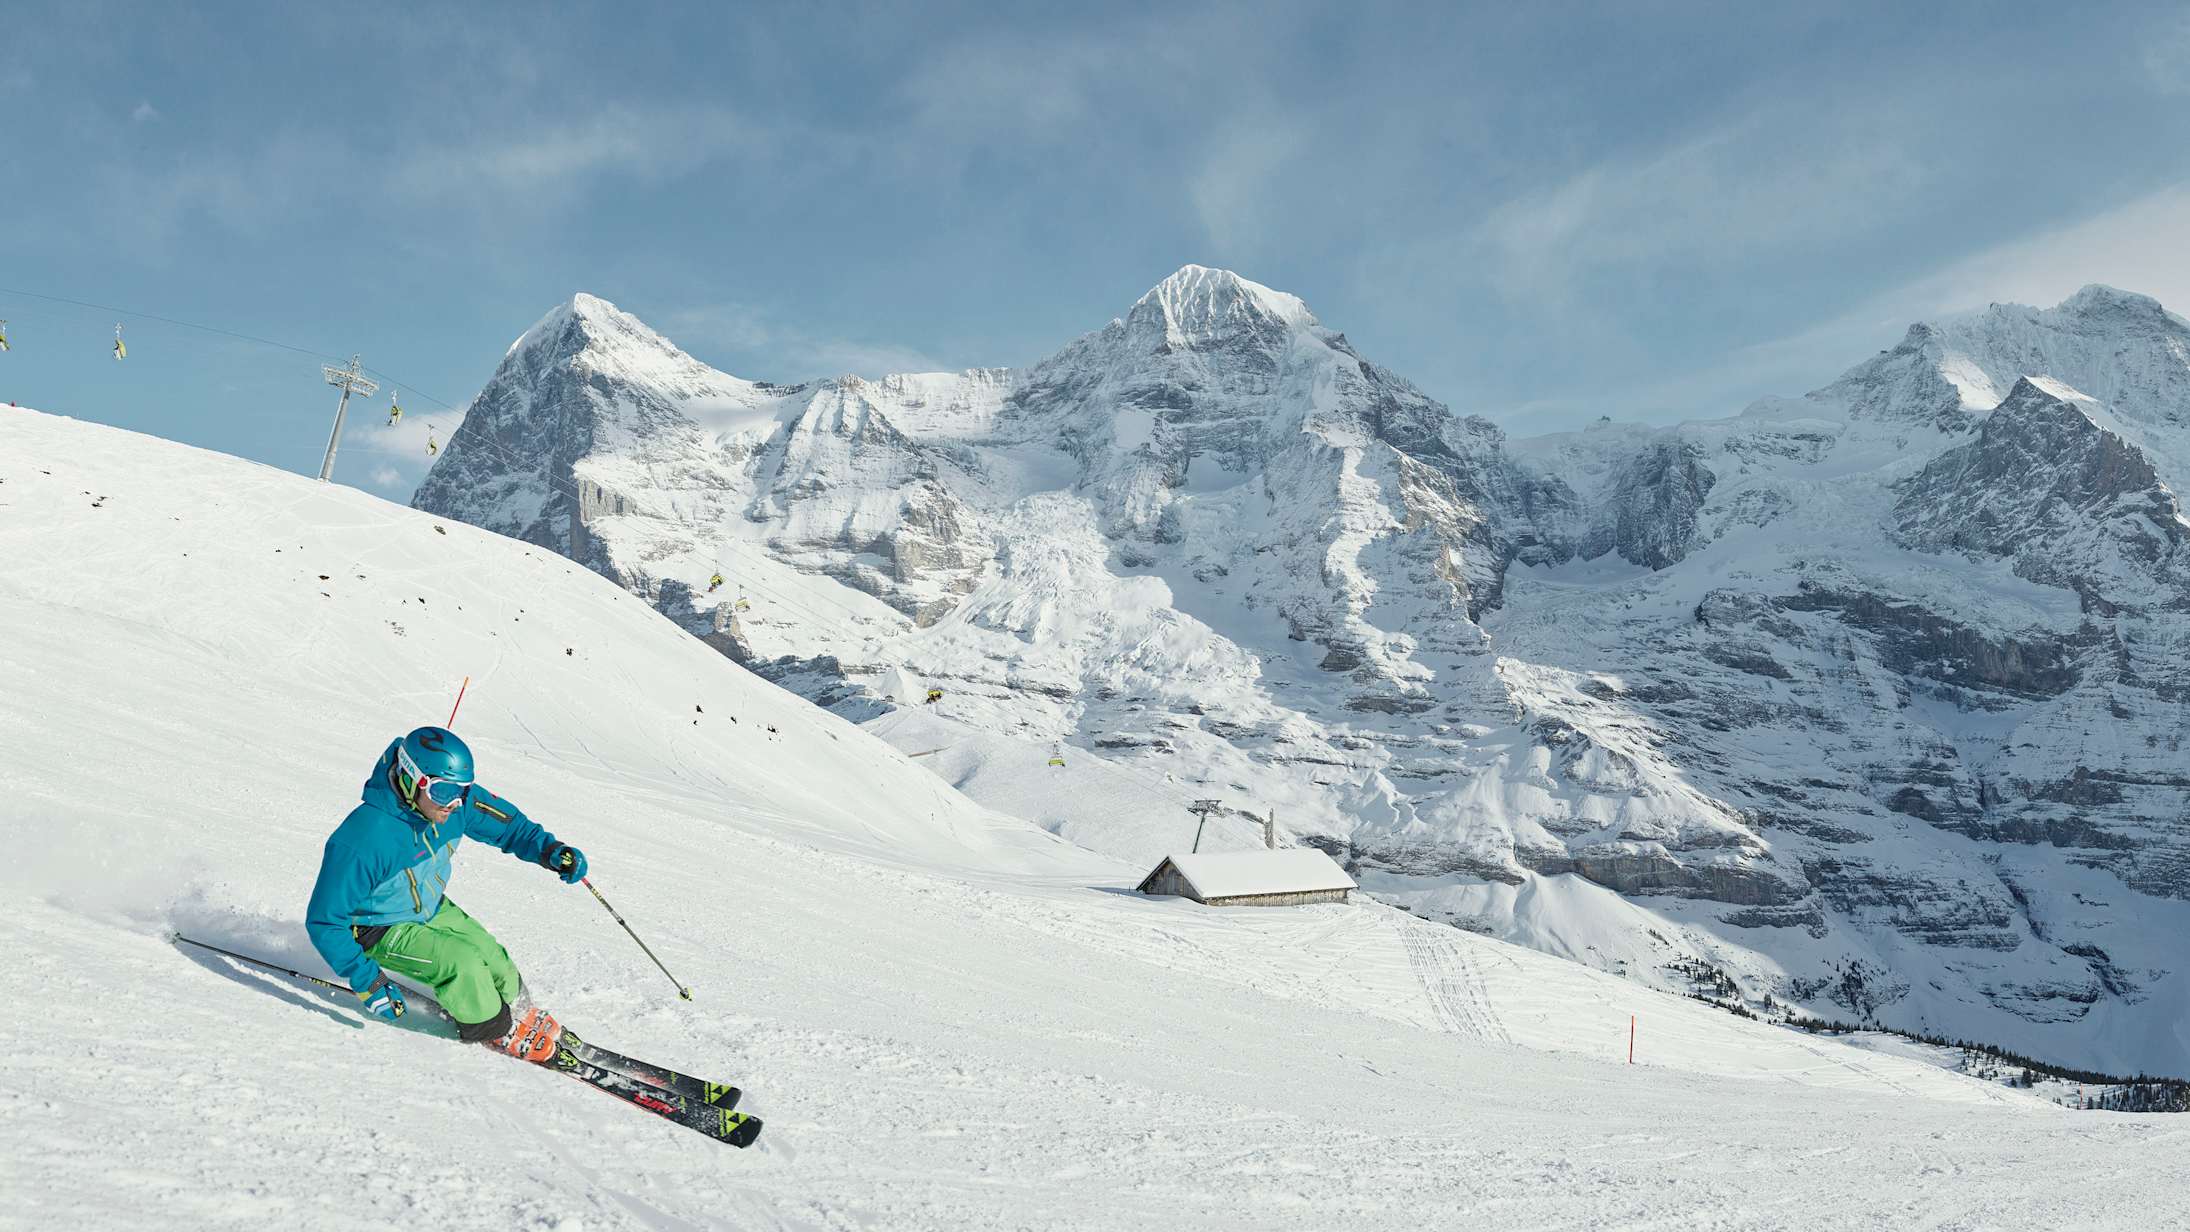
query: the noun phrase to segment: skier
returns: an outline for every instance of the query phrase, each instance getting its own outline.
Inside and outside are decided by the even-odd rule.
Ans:
[[[362,790],[362,800],[330,835],[306,912],[306,929],[319,953],[374,1015],[392,1021],[406,1011],[402,991],[384,972],[391,969],[429,987],[467,1042],[483,1042],[538,1061],[550,1053],[559,1029],[548,1015],[529,1007],[513,1022],[512,1002],[519,1000],[523,981],[505,949],[445,894],[454,852],[467,835],[556,873],[573,884],[588,872],[584,855],[526,817],[516,806],[476,784],[473,757],[465,742],[445,728],[427,726],[398,739],[384,751]]]

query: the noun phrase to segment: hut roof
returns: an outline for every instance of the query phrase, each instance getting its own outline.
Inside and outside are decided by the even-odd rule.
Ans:
[[[1202,899],[1255,895],[1353,889],[1356,884],[1326,853],[1311,847],[1172,855],[1167,858]]]

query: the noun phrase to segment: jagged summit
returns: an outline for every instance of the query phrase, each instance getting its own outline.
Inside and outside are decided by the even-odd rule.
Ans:
[[[2169,315],[2159,301],[2153,297],[2094,282],[2085,286],[2058,305],[2057,312],[2086,316],[2101,314],[2124,314],[2163,318]]]
[[[2091,413],[2084,408],[2096,405],[2096,400],[2064,382],[2042,375],[2033,375],[2021,377],[1996,409],[2001,412],[2011,412],[2025,408],[2057,402],[2070,405],[2089,418]]]
[[[569,300],[556,305],[514,341],[509,349],[510,354],[546,344],[570,355],[587,350],[636,348],[683,357],[682,351],[635,316],[618,308],[613,302],[581,291]]]
[[[1204,340],[1259,326],[1280,325],[1299,329],[1318,324],[1301,299],[1248,280],[1230,271],[1189,263],[1157,284],[1138,301],[1125,319],[1129,328],[1158,328],[1168,337],[1185,340]]]

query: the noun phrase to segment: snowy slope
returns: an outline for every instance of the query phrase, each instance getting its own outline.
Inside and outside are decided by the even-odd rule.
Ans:
[[[580,560],[767,677],[846,717],[872,721],[944,689],[914,727],[875,729],[979,800],[1136,864],[1163,854],[1189,800],[1210,796],[1328,850],[1392,900],[1676,989],[1697,960],[1726,969],[1751,999],[1976,1039],[2087,1067],[2190,1073],[2190,978],[2176,942],[2190,922],[2190,783],[2177,764],[2190,719],[2190,528],[2177,495],[2190,473],[2190,326],[2147,298],[2096,286],[2048,310],[2009,305],[1926,325],[1816,393],[1723,419],[1509,440],[1367,360],[1295,298],[1225,271],[1186,266],[1113,320],[1030,368],[760,387],[706,369],[633,319],[588,295],[556,309],[513,350],[416,497],[416,506],[522,537]],[[718,386],[757,407],[728,417],[693,406]],[[1058,741],[1074,750],[1062,775],[1045,764]],[[1520,911],[1552,899],[1578,915]]]
[[[1738,1020],[1571,964],[1372,905],[1222,912],[1122,892],[1141,871],[974,806],[875,738],[748,675],[608,583],[542,550],[246,462],[32,412],[0,410],[0,771],[7,1012],[0,1019],[0,1227],[845,1228],[1416,1226],[1464,1218],[1468,1226],[2161,1226],[2190,1216],[2173,1172],[2190,1137],[2174,1118],[2079,1115],[1932,1068]],[[358,1022],[349,1000],[174,949],[170,927],[318,970],[298,920],[323,840],[388,734],[441,717],[463,675],[473,679],[459,719],[491,783],[590,854],[595,879],[699,996],[684,1004],[582,892],[476,846],[460,858],[454,893],[510,946],[540,999],[603,1043],[744,1083],[771,1127],[762,1147],[738,1154],[486,1052]],[[1621,1065],[1631,1013],[1640,1016],[1639,1065]]]

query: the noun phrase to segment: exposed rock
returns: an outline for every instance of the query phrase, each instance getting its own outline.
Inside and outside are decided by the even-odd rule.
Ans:
[[[1912,327],[1902,341],[1805,398],[1767,401],[1732,419],[1510,439],[1487,420],[1454,414],[1320,324],[1299,300],[1222,271],[1186,266],[1113,321],[1030,368],[769,385],[710,371],[605,302],[581,295],[520,338],[447,447],[415,504],[553,548],[613,579],[740,663],[854,719],[920,700],[919,680],[948,680],[953,717],[1042,744],[1064,740],[1246,798],[1283,800],[1288,831],[1379,877],[1394,898],[1569,878],[1566,903],[1614,892],[1712,934],[1708,952],[1794,1000],[2102,1065],[2158,1068],[2149,1016],[2182,961],[2143,925],[2138,896],[2190,901],[2190,582],[2180,493],[2190,484],[2190,327],[2144,297],[2092,287],[2051,310],[2011,306]],[[1600,921],[1518,917],[1517,899],[1491,897],[1459,914],[1623,970],[1657,966],[1604,953]],[[2069,1033],[2102,1003],[2113,1036]]]

